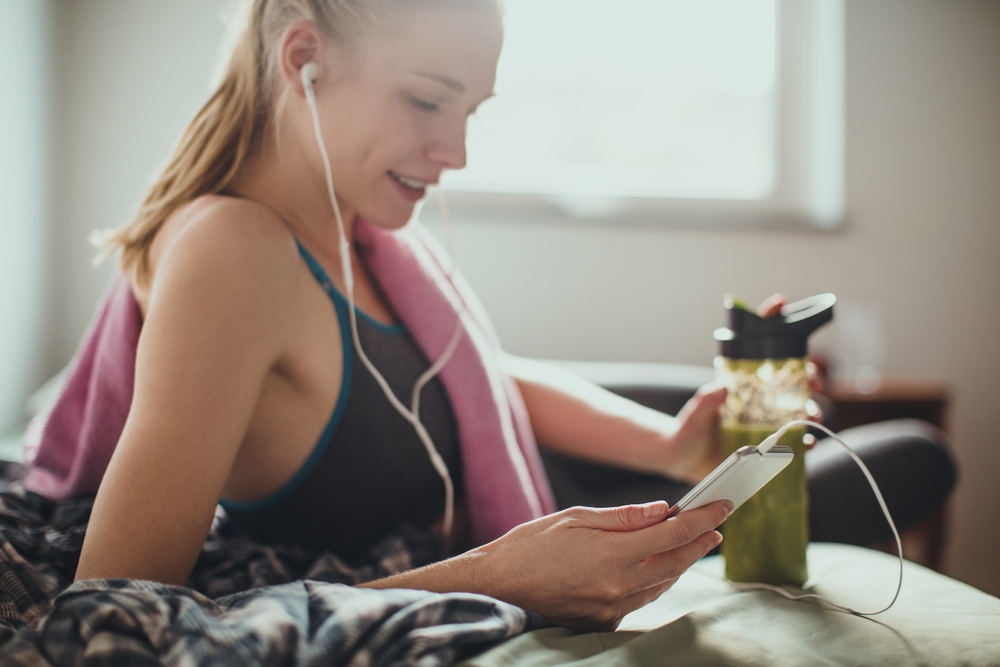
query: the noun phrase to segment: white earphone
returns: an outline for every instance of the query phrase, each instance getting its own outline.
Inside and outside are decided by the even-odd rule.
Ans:
[[[349,242],[346,237],[345,228],[335,193],[330,162],[325,146],[320,125],[314,88],[318,73],[318,66],[313,61],[301,67],[300,76],[306,99],[312,115],[314,132],[324,166],[327,189],[338,227],[340,258],[348,305],[351,334],[354,347],[363,364],[371,374],[394,409],[413,426],[445,488],[445,506],[443,524],[443,532],[448,548],[452,531],[454,511],[454,486],[446,464],[438,452],[428,432],[419,419],[419,399],[422,388],[439,373],[452,357],[465,330],[461,320],[465,309],[464,303],[452,337],[442,354],[417,381],[413,389],[410,409],[403,405],[395,395],[384,378],[362,349],[357,327],[357,319],[354,298],[354,284]]]
[[[307,97],[311,105],[315,103],[315,98],[313,86],[317,77],[318,69],[317,63],[309,62],[302,67],[300,71],[300,78]]]

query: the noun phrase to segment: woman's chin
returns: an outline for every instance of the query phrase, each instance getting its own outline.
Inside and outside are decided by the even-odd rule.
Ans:
[[[414,216],[415,206],[410,206],[405,210],[401,209],[397,210],[372,212],[372,215],[362,215],[361,217],[370,223],[381,229],[389,231],[394,231],[405,227]]]

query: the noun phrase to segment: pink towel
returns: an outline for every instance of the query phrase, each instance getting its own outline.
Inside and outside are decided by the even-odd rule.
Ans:
[[[460,312],[466,331],[454,355],[439,375],[453,407],[462,449],[469,509],[475,538],[480,544],[495,539],[517,525],[555,510],[555,503],[538,452],[523,400],[514,381],[500,370],[498,360],[501,350],[486,313],[460,274],[447,275],[450,259],[423,226],[415,222],[396,232],[387,232],[359,219],[354,229],[357,247],[392,306],[428,359],[436,360],[449,342]]]
[[[463,279],[457,273],[448,278],[446,254],[423,227],[415,223],[398,232],[387,232],[359,220],[354,233],[360,253],[396,312],[428,359],[437,359],[452,336],[459,315],[466,329],[453,357],[440,375],[452,405],[462,449],[467,499],[475,540],[482,544],[498,537],[517,525],[555,510],[555,504],[537,449],[524,404],[515,382],[499,369],[500,348],[487,316]],[[29,489],[54,500],[96,492],[124,426],[132,398],[135,357],[142,320],[129,283],[121,275],[115,279],[74,357],[63,390],[47,418],[41,417],[34,436],[25,436],[26,457],[33,469],[24,482]]]
[[[124,426],[132,401],[136,352],[141,325],[141,314],[128,281],[120,275],[113,280],[72,361],[58,398],[48,414],[40,414],[30,425],[24,439],[25,459],[33,467],[24,483],[28,489],[54,500],[96,492]]]

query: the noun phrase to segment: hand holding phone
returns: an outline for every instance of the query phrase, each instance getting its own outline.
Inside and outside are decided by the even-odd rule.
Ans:
[[[696,486],[676,504],[668,510],[668,517],[721,500],[730,500],[736,509],[762,488],[792,461],[794,454],[792,448],[781,446],[775,446],[765,453],[759,452],[756,447],[746,446],[737,450]]]

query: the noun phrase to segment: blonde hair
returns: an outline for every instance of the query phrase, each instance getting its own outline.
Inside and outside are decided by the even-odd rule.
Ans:
[[[335,43],[344,43],[361,34],[389,5],[412,5],[419,0],[244,0],[241,25],[217,88],[186,129],[165,168],[149,189],[134,220],[118,228],[94,235],[95,243],[105,248],[102,257],[120,250],[121,269],[139,283],[147,271],[149,249],[155,236],[168,217],[183,205],[201,196],[220,193],[229,185],[281,106],[281,100],[274,99],[278,58],[277,45],[286,27],[296,20],[312,21],[326,38]],[[457,4],[474,0],[451,0]]]

